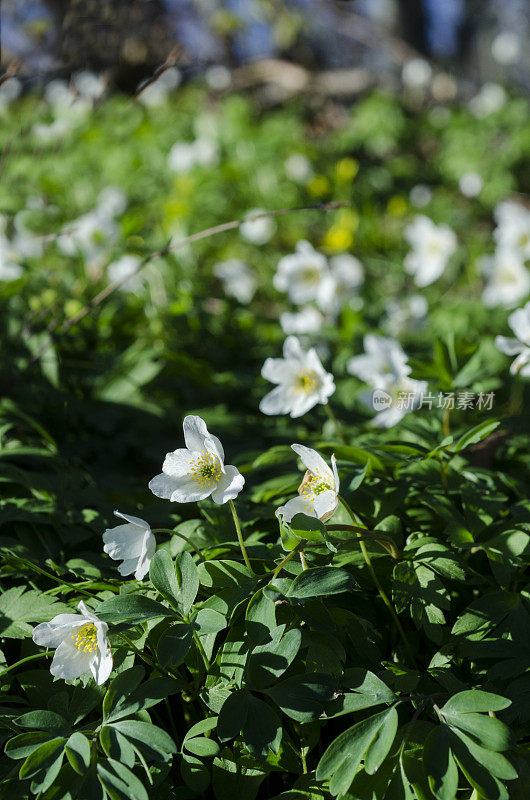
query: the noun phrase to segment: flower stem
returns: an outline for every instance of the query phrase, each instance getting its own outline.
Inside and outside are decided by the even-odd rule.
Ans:
[[[206,672],[209,672],[211,665],[205,650],[199,637],[198,631],[193,631],[193,640],[197,646],[197,649],[201,655],[202,660],[204,661],[204,665],[206,668]]]
[[[300,560],[304,571],[308,569],[309,569],[306,558],[305,559],[305,554],[302,549],[300,552]]]
[[[382,600],[387,607],[392,617],[396,627],[405,645],[407,652],[412,663],[417,666],[415,658],[412,649],[396,612],[389,598],[381,585],[373,566],[370,556],[366,548],[364,541],[359,542],[362,554],[376,588]],[[356,516],[348,504],[342,496],[338,495],[338,499],[342,504],[349,514],[353,522],[357,522]]]
[[[301,547],[305,546],[307,540],[301,540],[297,546],[278,564],[273,573],[271,580],[274,580],[278,575],[282,569],[295,555]]]
[[[171,529],[162,528],[152,529],[152,534],[161,533],[167,533],[176,536],[181,539],[188,543],[193,549],[201,561],[205,561],[205,558],[195,545],[189,538],[175,530]]]
[[[399,560],[400,556],[399,550],[392,538],[381,532],[369,530],[356,525],[340,524],[327,524],[325,528],[329,531],[352,531],[357,533],[359,541],[370,540],[377,541],[395,560]]]
[[[325,403],[324,408],[326,412],[328,417],[334,425],[336,434],[340,441],[342,445],[347,445],[340,425],[329,403]]]
[[[0,672],[0,677],[3,677],[7,673],[16,668],[30,661],[45,657],[49,657],[51,653],[47,650],[44,652],[42,652],[28,656],[7,667]]]
[[[234,521],[235,526],[240,547],[243,557],[245,564],[248,569],[252,571],[252,569],[248,555],[245,546],[241,529],[240,523],[235,506],[232,500],[229,500],[229,503]]]

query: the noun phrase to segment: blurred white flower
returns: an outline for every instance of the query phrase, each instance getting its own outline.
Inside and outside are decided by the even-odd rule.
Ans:
[[[87,70],[78,71],[74,76],[74,82],[75,88],[81,97],[92,102],[101,98],[106,89],[107,81],[103,75],[99,75]]]
[[[432,69],[430,65],[425,59],[419,58],[413,58],[406,62],[402,69],[401,77],[405,86],[410,89],[426,89],[430,82],[432,77]]]
[[[300,444],[292,444],[292,448],[299,456],[307,470],[298,491],[299,497],[293,498],[276,510],[276,516],[281,516],[285,522],[289,523],[296,514],[302,514],[320,519],[323,523],[330,519],[338,507],[339,501],[338,496],[340,485],[335,456],[331,456],[331,469],[317,451]]]
[[[152,558],[156,550],[156,540],[148,523],[140,518],[124,514],[116,510],[113,514],[127,522],[112,528],[106,529],[103,535],[104,551],[114,560],[121,560],[122,562],[118,567],[118,571],[123,577],[134,573],[135,580],[142,580],[148,572]]]
[[[305,306],[295,313],[285,312],[280,315],[280,324],[285,334],[312,334],[317,333],[321,330],[324,320],[323,316],[317,309],[312,306]]]
[[[127,206],[127,199],[126,195],[122,189],[116,186],[109,185],[100,192],[97,199],[97,207],[98,213],[102,216],[109,216],[114,217],[121,216],[124,212]]]
[[[125,281],[120,287],[120,291],[134,292],[141,288],[143,281],[141,276],[136,274],[142,259],[136,255],[126,254],[120,258],[107,266],[107,277],[111,283]]]
[[[276,222],[271,216],[262,216],[257,219],[248,219],[239,226],[239,231],[242,238],[247,241],[254,244],[259,245],[267,243],[272,237],[276,230]],[[257,215],[265,213],[263,209],[257,208],[247,212],[247,217],[251,217]]]
[[[390,299],[386,305],[386,315],[381,325],[394,337],[398,335],[403,331],[407,329],[418,329],[424,321],[428,312],[428,303],[426,299],[423,295],[416,294],[409,296],[401,301]]]
[[[231,84],[231,74],[229,69],[222,65],[213,65],[206,70],[204,76],[208,86],[215,91],[222,91],[228,89]]]
[[[327,260],[323,255],[317,252],[309,242],[301,240],[297,244],[295,253],[282,257],[278,263],[276,272],[273,281],[274,287],[279,291],[287,292],[289,299],[296,304],[303,304],[318,298],[321,284],[328,271]]]
[[[180,71],[175,66],[167,69],[160,75],[158,79],[142,90],[142,85],[145,85],[146,81],[144,81],[137,87],[137,91],[139,91],[138,100],[147,107],[156,107],[161,105],[167,101],[169,92],[175,88],[180,84],[182,77]]]
[[[219,157],[219,148],[217,142],[213,139],[204,137],[200,137],[193,142],[178,142],[173,145],[168,156],[168,162],[171,169],[178,174],[185,174],[192,170],[196,165],[204,167],[209,166],[213,166],[218,163]]]
[[[17,262],[17,255],[10,241],[3,233],[3,224],[0,228],[0,281],[10,281],[15,280],[22,276],[23,270],[21,266]]]
[[[360,400],[366,406],[378,412],[370,423],[373,427],[390,428],[397,424],[405,415],[419,406],[428,386],[427,382],[412,379],[405,375],[388,374],[379,383],[374,391],[362,393]],[[382,397],[385,407],[380,411]],[[374,403],[377,396],[380,403]]]
[[[61,79],[56,79],[49,82],[46,86],[44,92],[45,100],[53,111],[56,118],[63,118],[68,119],[72,122],[85,118],[92,108],[92,102],[86,97],[81,96],[74,88]]]
[[[309,159],[304,155],[300,153],[293,153],[285,160],[285,172],[288,178],[298,183],[304,184],[310,180],[313,174],[313,170]]]
[[[360,260],[347,253],[343,253],[333,256],[329,261],[328,269],[318,287],[316,300],[319,307],[323,312],[333,317],[337,315],[356,289],[364,283],[364,270]]]
[[[454,231],[446,225],[437,225],[429,218],[423,215],[418,215],[406,228],[404,234],[412,249],[406,257],[404,262],[406,271],[413,276],[416,284],[421,287],[427,286],[439,278],[444,271],[448,260],[452,254],[456,251],[457,241]]]
[[[465,197],[472,198],[477,197],[483,189],[483,182],[481,176],[475,172],[469,172],[462,175],[459,181],[459,187],[460,191]]]
[[[113,660],[107,637],[108,626],[86,607],[82,600],[78,605],[81,614],[59,614],[50,621],[37,625],[33,631],[33,641],[38,645],[49,648],[56,648],[50,669],[52,675],[67,680],[72,680],[89,671],[91,672],[97,684],[101,685],[107,680],[112,670]]]
[[[283,358],[267,358],[261,372],[262,377],[278,385],[261,400],[259,408],[261,412],[268,415],[289,414],[293,418],[300,417],[319,403],[326,404],[335,390],[334,377],[325,371],[314,347],[304,352],[297,337],[289,336],[285,341],[283,349]]]
[[[507,98],[504,88],[498,84],[494,83],[485,83],[477,94],[469,103],[469,107],[474,116],[480,119],[484,118],[500,110],[505,105]]]
[[[516,33],[509,31],[502,31],[494,38],[491,47],[491,52],[494,59],[498,63],[504,66],[508,66],[516,63],[520,57],[521,51],[521,39]]]
[[[513,250],[519,253],[522,259],[526,260],[530,258],[530,211],[519,203],[509,200],[498,203],[494,213],[497,223],[493,236],[499,247]]]
[[[400,344],[396,340],[372,334],[366,334],[364,338],[364,354],[351,358],[347,363],[347,371],[360,379],[377,387],[386,380],[388,373],[397,376],[408,375],[411,370],[407,363],[407,357]]]
[[[432,192],[430,188],[423,184],[418,184],[412,188],[409,195],[411,204],[419,208],[422,208],[426,206],[431,202],[432,196]]]
[[[223,282],[223,287],[226,294],[235,298],[242,304],[248,304],[252,299],[256,291],[257,283],[254,274],[245,262],[239,259],[229,259],[226,261],[217,263],[213,269],[215,276]]]
[[[32,134],[39,143],[44,144],[55,144],[66,135],[72,126],[71,122],[67,119],[59,118],[48,124],[44,123],[36,123],[32,129]]]
[[[235,498],[243,488],[244,479],[235,466],[224,465],[224,450],[218,438],[209,432],[204,421],[199,416],[187,415],[183,422],[183,428],[186,448],[178,449],[166,455],[162,468],[162,473],[154,477],[149,484],[151,491],[158,497],[181,503],[194,502],[210,497],[216,504],[223,504]]]
[[[520,254],[511,248],[499,247],[493,256],[484,256],[479,261],[479,269],[487,280],[487,284],[483,292],[482,299],[485,305],[489,307],[500,305],[510,308],[518,304],[527,297],[530,292],[530,274],[523,262]]]
[[[57,239],[57,247],[65,255],[70,256],[83,255],[90,268],[103,259],[106,247],[110,241],[116,238],[119,230],[115,217],[121,215],[125,209],[127,201],[124,193],[120,188],[113,186],[108,186],[99,193],[96,208],[65,224],[62,232]]]
[[[530,377],[530,302],[527,302],[525,306],[511,313],[508,319],[508,323],[514,333],[516,338],[512,338],[501,336],[496,336],[495,343],[499,350],[507,355],[513,356],[517,356],[512,363],[510,369],[510,374],[516,374],[520,372],[523,377]]]

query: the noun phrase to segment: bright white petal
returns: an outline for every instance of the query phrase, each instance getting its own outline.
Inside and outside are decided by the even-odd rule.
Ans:
[[[279,384],[287,382],[292,377],[293,369],[293,364],[284,359],[274,358],[267,358],[264,363],[261,372],[262,377],[273,383]]]
[[[524,308],[517,309],[516,311],[512,312],[508,318],[508,323],[514,332],[518,340],[526,345],[530,345],[530,303],[527,303]]]
[[[313,407],[320,402],[319,394],[315,393],[308,394],[304,393],[299,393],[298,395],[294,395],[290,415],[293,418],[297,418],[302,416]]]
[[[211,495],[213,501],[218,504],[223,504],[235,498],[242,489],[245,482],[244,478],[235,466],[227,465],[225,469],[225,474],[221,476],[218,484]]]
[[[115,509],[114,515],[125,520],[131,524],[136,525],[142,528],[142,529],[146,529],[150,528],[149,524],[144,520],[140,518],[133,516],[125,514]]]
[[[71,644],[64,641],[56,649],[50,669],[51,674],[57,677],[67,680],[73,680],[89,670],[93,654],[80,651]]]
[[[136,580],[143,580],[143,579],[149,570],[151,561],[156,551],[156,540],[154,534],[148,534],[144,540],[144,548],[136,566],[135,575]]]
[[[319,494],[313,502],[313,506],[316,516],[323,521],[327,521],[331,517],[338,507],[338,501],[336,493],[331,490]]]
[[[524,350],[524,346],[516,339],[503,336],[496,336],[495,340],[495,344],[498,349],[502,352],[507,355],[516,355],[520,353]]]
[[[194,452],[201,452],[204,448],[204,441],[209,435],[207,427],[203,419],[198,416],[192,415],[188,415],[184,418],[183,425],[183,429],[186,446],[188,449]]]
[[[134,573],[138,566],[139,558],[137,557],[133,557],[129,558],[125,558],[122,562],[117,568],[119,573],[124,577]]]
[[[129,524],[106,530],[103,536],[104,545],[103,549],[112,559],[117,560],[124,558],[131,558],[140,556],[142,549],[142,545],[146,531],[134,525]]]
[[[312,517],[316,517],[316,514],[312,505],[305,497],[300,496],[291,499],[283,506],[279,507],[276,511],[276,516],[281,516],[286,523],[290,523],[294,516],[300,513]]]
[[[177,484],[177,478],[169,476],[163,473],[161,473],[153,478],[148,485],[153,494],[162,499],[170,499]]]
[[[97,684],[101,685],[108,679],[113,667],[113,659],[111,651],[109,647],[108,647],[102,652],[98,649],[95,659],[94,657],[90,664],[90,670]]]
[[[288,336],[284,343],[283,350],[283,354],[285,359],[290,359],[301,360],[305,354],[302,348],[299,340],[294,336]]]
[[[179,502],[183,503],[192,502],[196,502],[205,498],[211,495],[215,488],[215,484],[203,486],[199,485],[194,479],[184,476],[181,478],[174,478],[173,489],[170,499],[173,502]]]
[[[162,469],[165,474],[174,477],[180,477],[188,473],[190,469],[190,463],[194,455],[187,448],[181,448],[166,454],[163,464]],[[200,448],[204,450],[204,445]]]
[[[59,614],[50,621],[38,624],[33,630],[33,641],[38,645],[51,648],[57,648],[64,639],[71,634],[72,627],[83,624],[84,620],[83,617],[77,614]]]
[[[311,471],[314,475],[320,475],[329,483],[333,483],[333,476],[330,468],[320,454],[315,450],[300,444],[292,444],[291,448],[298,454],[306,468]]]
[[[281,385],[276,387],[264,397],[262,399],[259,405],[259,410],[266,415],[272,415],[287,414],[290,412],[292,405],[292,396],[284,385]]]

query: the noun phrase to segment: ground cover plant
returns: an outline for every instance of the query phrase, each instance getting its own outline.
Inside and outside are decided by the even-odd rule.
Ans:
[[[350,109],[305,99],[267,110],[250,97],[214,91],[199,80],[177,88],[169,70],[135,99],[108,94],[96,76],[79,75],[71,86],[58,82],[18,98],[11,79],[1,85],[0,282],[2,345],[0,455],[1,796],[7,798],[216,798],[308,800],[526,800],[530,786],[529,590],[526,575],[530,534],[528,388],[530,353],[530,213],[524,193],[529,174],[530,130],[527,101],[490,85],[452,107],[371,90]]]

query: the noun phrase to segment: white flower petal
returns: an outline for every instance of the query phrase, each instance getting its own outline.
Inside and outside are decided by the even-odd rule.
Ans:
[[[271,415],[286,414],[290,412],[292,403],[292,397],[284,384],[281,384],[273,389],[273,390],[263,397],[259,405],[259,410],[266,415]]]
[[[163,499],[170,499],[179,479],[166,475],[165,473],[161,473],[153,478],[149,483],[148,486],[152,493],[156,496]]]
[[[282,516],[285,523],[290,523],[294,516],[300,513],[312,517],[317,517],[313,507],[305,497],[299,496],[290,500],[284,505],[280,507],[276,510],[276,516]]]
[[[94,654],[90,652],[84,652],[77,649],[73,644],[63,641],[57,648],[54,655],[50,669],[51,674],[65,680],[73,680],[88,671]]]
[[[524,307],[512,312],[508,318],[508,323],[514,332],[518,340],[526,345],[530,345],[530,303],[527,303]]]
[[[50,648],[57,648],[65,638],[70,635],[73,626],[82,625],[84,621],[83,617],[77,614],[59,614],[50,621],[38,624],[33,630],[32,638],[35,644]]]
[[[317,495],[313,502],[313,506],[316,516],[324,522],[330,518],[337,509],[339,502],[335,491],[329,490]]]
[[[279,384],[287,382],[291,378],[293,371],[293,367],[292,363],[282,358],[267,358],[264,363],[261,372],[262,377],[271,382]]]
[[[334,483],[332,471],[320,454],[315,450],[300,444],[292,444],[291,448],[298,454],[306,468],[315,475],[320,475],[330,484]]]
[[[297,418],[304,415],[308,411],[320,402],[319,394],[315,393],[308,394],[304,393],[300,393],[296,395],[293,395],[293,399],[291,407],[290,416],[293,418]]]
[[[169,499],[173,502],[179,502],[183,503],[192,502],[196,502],[210,496],[216,487],[216,484],[202,486],[190,477],[184,476],[180,478],[174,478],[173,490]]]
[[[245,482],[244,478],[235,466],[227,465],[225,471],[211,495],[213,501],[218,504],[223,504],[235,498],[242,489]]]
[[[149,524],[144,520],[140,518],[133,516],[125,514],[115,509],[114,515],[123,519],[130,523],[130,524],[138,526],[143,529],[150,529]]]
[[[106,530],[103,535],[104,546],[103,549],[112,559],[117,560],[122,558],[139,557],[142,551],[143,541],[146,533],[145,528],[143,530],[138,527],[129,524]]]
[[[98,650],[96,654],[92,659],[90,665],[90,670],[97,684],[102,685],[109,677],[113,667],[113,657],[110,649],[108,646],[104,651]]]
[[[498,335],[495,339],[495,344],[498,349],[502,352],[507,355],[517,355],[522,352],[526,347],[516,339]]]
[[[143,580],[143,579],[149,570],[151,561],[156,551],[156,540],[154,534],[147,534],[144,540],[144,548],[136,566],[135,575],[136,580]]]
[[[184,418],[183,425],[183,429],[186,446],[191,452],[201,452],[204,448],[204,440],[210,436],[206,425],[203,419],[195,415],[188,415]]]
[[[164,473],[172,477],[180,477],[187,474],[190,469],[190,463],[193,457],[192,451],[191,453],[189,449],[181,448],[166,454],[163,464],[162,469]],[[203,445],[200,450],[204,449]]]

